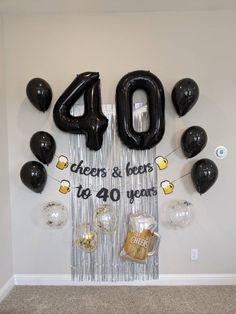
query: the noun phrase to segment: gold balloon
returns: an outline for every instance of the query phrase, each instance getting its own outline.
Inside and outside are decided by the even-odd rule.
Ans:
[[[86,224],[82,224],[77,227],[76,237],[75,244],[82,248],[84,251],[89,253],[94,252],[97,248],[97,233],[91,230],[92,229],[90,224],[84,223]]]

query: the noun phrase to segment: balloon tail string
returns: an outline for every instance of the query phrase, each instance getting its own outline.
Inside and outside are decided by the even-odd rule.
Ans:
[[[53,107],[51,103],[49,109],[44,112],[45,115],[48,115],[45,120],[42,124],[40,128],[40,130],[44,130],[46,132],[50,133],[51,118],[53,114]]]
[[[172,181],[171,182],[173,183],[191,174],[191,172],[187,173],[176,179]]]
[[[180,146],[176,148],[166,155],[165,158],[166,158],[175,152],[180,149]]]

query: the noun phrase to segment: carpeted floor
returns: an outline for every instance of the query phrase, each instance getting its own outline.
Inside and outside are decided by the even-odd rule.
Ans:
[[[111,314],[115,313],[124,314],[140,313],[149,314],[154,313],[177,314],[189,314],[193,313],[204,314],[236,314],[236,286],[213,286],[209,287],[205,286],[199,287],[103,287],[63,287],[41,286],[19,286],[14,288],[7,298],[0,304],[0,314],[68,314],[73,313],[77,314],[102,313]]]

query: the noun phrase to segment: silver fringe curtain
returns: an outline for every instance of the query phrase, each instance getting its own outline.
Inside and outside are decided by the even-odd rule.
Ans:
[[[83,159],[85,166],[108,169],[106,178],[86,176],[71,172],[71,185],[75,187],[82,184],[84,188],[89,187],[92,189],[92,196],[85,200],[77,197],[77,189],[72,189],[71,194],[72,230],[72,259],[71,263],[72,275],[73,280],[82,281],[124,281],[147,280],[157,279],[159,274],[158,265],[158,254],[149,258],[147,264],[139,264],[122,259],[120,255],[127,233],[127,221],[128,215],[132,212],[142,211],[151,214],[158,220],[158,196],[136,198],[132,205],[126,195],[126,190],[146,188],[158,185],[157,170],[155,166],[153,172],[129,177],[115,178],[111,176],[111,169],[116,166],[124,170],[128,161],[133,165],[141,165],[149,162],[153,163],[154,159],[157,155],[156,148],[143,151],[130,150],[129,148],[122,144],[117,133],[115,110],[113,105],[103,105],[103,111],[109,120],[109,125],[104,135],[102,148],[98,152],[90,151],[86,146],[84,135],[70,135],[70,160],[77,164]],[[117,215],[117,221],[118,229],[112,234],[99,234],[98,239],[98,247],[96,251],[92,253],[87,253],[75,244],[77,227],[83,223],[94,224],[94,214],[97,208],[104,204],[100,199],[96,197],[96,193],[101,187],[105,187],[110,190],[117,187],[121,192],[121,196],[118,202],[107,201],[114,209]],[[134,125],[136,130],[144,130],[148,125],[148,115],[144,106],[135,106],[139,109],[134,110]],[[81,106],[74,106],[74,114],[81,114]]]

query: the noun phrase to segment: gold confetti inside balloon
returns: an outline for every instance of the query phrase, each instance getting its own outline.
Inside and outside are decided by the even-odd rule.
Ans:
[[[104,205],[96,210],[95,215],[95,224],[98,232],[99,231],[105,233],[111,233],[115,231],[116,229],[117,219],[116,215],[112,209],[109,205]]]
[[[97,248],[97,233],[93,231],[91,225],[88,223],[84,223],[86,224],[82,224],[78,225],[77,229],[76,236],[75,244],[82,248],[85,252],[89,253],[94,252]]]

